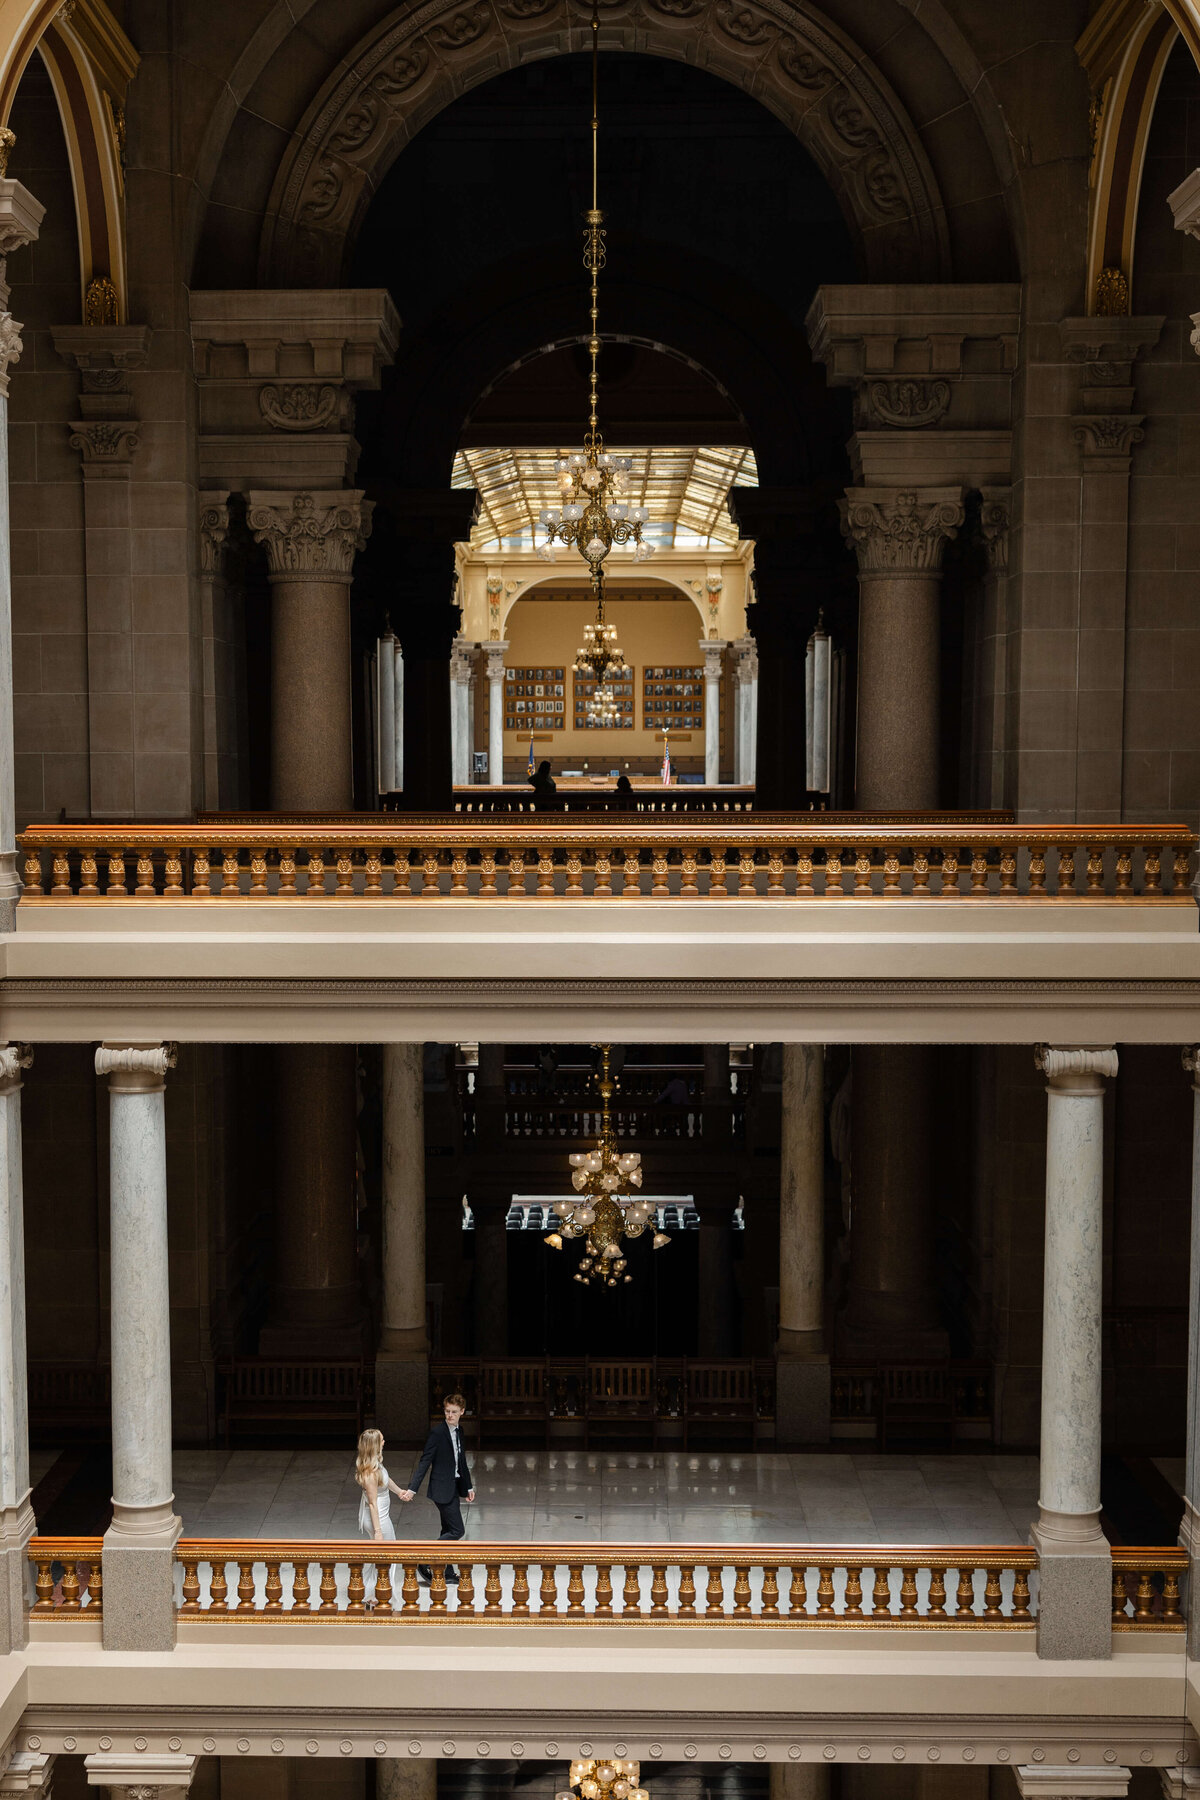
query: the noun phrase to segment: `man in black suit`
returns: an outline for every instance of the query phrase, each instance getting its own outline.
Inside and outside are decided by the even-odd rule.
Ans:
[[[474,1501],[475,1494],[460,1427],[465,1407],[464,1396],[456,1393],[446,1398],[444,1404],[444,1424],[436,1426],[430,1433],[407,1489],[401,1491],[400,1498],[407,1502],[413,1499],[428,1470],[429,1474],[429,1497],[438,1508],[441,1524],[440,1539],[461,1539],[465,1534],[460,1502],[463,1496],[470,1503]],[[427,1584],[431,1579],[431,1571],[422,1565],[418,1570],[418,1577]],[[458,1570],[447,1567],[446,1582],[458,1583]]]

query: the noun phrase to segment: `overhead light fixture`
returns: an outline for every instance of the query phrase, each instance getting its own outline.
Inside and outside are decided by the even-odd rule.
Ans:
[[[611,1067],[611,1046],[600,1046],[600,1068],[596,1081],[602,1104],[600,1136],[594,1150],[570,1153],[572,1186],[580,1198],[555,1202],[561,1239],[584,1237],[583,1254],[573,1278],[585,1285],[595,1282],[611,1289],[631,1281],[621,1240],[639,1237],[656,1218],[655,1203],[636,1196],[643,1180],[640,1153],[619,1150],[611,1112],[611,1100],[619,1085]],[[657,1251],[671,1241],[666,1232],[654,1231],[653,1246]]]
[[[570,1763],[569,1788],[556,1794],[555,1800],[650,1800],[649,1792],[640,1786],[640,1765],[636,1760],[613,1758],[605,1760],[594,1759],[580,1760]]]
[[[599,30],[598,0],[592,0],[592,205],[585,215],[583,264],[590,278],[589,334],[587,343],[590,359],[588,427],[582,448],[558,457],[553,465],[562,504],[541,510],[540,521],[546,532],[546,542],[538,553],[552,561],[554,541],[576,548],[589,566],[598,612],[576,664],[576,672],[591,671],[598,682],[625,669],[624,658],[615,643],[615,629],[605,622],[603,590],[604,562],[613,546],[635,545],[635,559],[645,562],[653,553],[653,546],[643,540],[643,526],[649,521],[649,509],[625,499],[626,480],[632,468],[632,458],[607,452],[599,423],[599,387],[598,276],[606,261],[604,215],[598,204],[598,86]]]

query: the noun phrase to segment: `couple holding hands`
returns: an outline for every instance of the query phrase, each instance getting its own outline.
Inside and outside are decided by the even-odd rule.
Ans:
[[[429,1435],[407,1488],[401,1488],[390,1478],[382,1462],[383,1436],[376,1428],[363,1431],[358,1442],[356,1478],[362,1492],[359,1513],[359,1530],[376,1542],[395,1540],[395,1528],[390,1516],[390,1499],[393,1494],[405,1503],[412,1501],[427,1472],[429,1476],[429,1497],[438,1508],[441,1524],[440,1539],[460,1539],[466,1534],[461,1509],[461,1498],[471,1504],[475,1495],[460,1428],[466,1402],[460,1394],[453,1394],[444,1401],[444,1423],[437,1425]],[[421,1565],[417,1578],[425,1585],[431,1580],[431,1570]],[[457,1583],[458,1571],[447,1567],[446,1582]]]

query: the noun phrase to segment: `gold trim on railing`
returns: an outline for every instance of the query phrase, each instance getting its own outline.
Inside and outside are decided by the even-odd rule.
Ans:
[[[856,1548],[563,1543],[536,1547],[499,1543],[394,1542],[383,1549],[361,1542],[180,1539],[175,1555],[183,1570],[181,1617],[210,1620],[312,1617],[330,1620],[529,1623],[891,1627],[1021,1629],[1033,1625],[1029,1579],[1038,1557],[1027,1547],[871,1546]],[[428,1605],[422,1607],[418,1568],[429,1567]],[[445,1570],[459,1572],[458,1584],[447,1583]],[[760,1571],[757,1597],[749,1577]]]
[[[436,823],[386,814],[378,826],[282,820],[238,826],[34,826],[21,833],[26,903],[249,900],[570,899],[990,899],[1004,901],[1176,902],[1195,905],[1191,881],[1195,834],[1169,824],[1040,827],[967,823],[818,825],[821,815],[604,824],[603,818],[554,814],[513,823],[482,819]]]
[[[40,1618],[100,1617],[102,1612],[102,1537],[57,1538],[34,1536],[27,1545],[27,1555],[35,1570],[35,1600],[30,1614]],[[62,1564],[62,1572],[56,1582],[54,1564]]]
[[[1112,1597],[1113,1608],[1112,1629],[1117,1630],[1185,1630],[1185,1621],[1180,1602],[1180,1578],[1188,1570],[1188,1555],[1181,1547],[1141,1547],[1119,1546],[1112,1549],[1113,1584]]]

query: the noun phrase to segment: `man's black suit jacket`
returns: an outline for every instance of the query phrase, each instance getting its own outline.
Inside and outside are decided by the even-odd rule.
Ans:
[[[415,1494],[428,1470],[430,1474],[429,1485],[429,1498],[436,1504],[443,1504],[453,1499],[456,1493],[463,1497],[472,1490],[473,1484],[467,1463],[461,1423],[459,1427],[460,1451],[460,1471],[456,1484],[454,1449],[448,1425],[444,1421],[433,1427],[408,1485]]]

